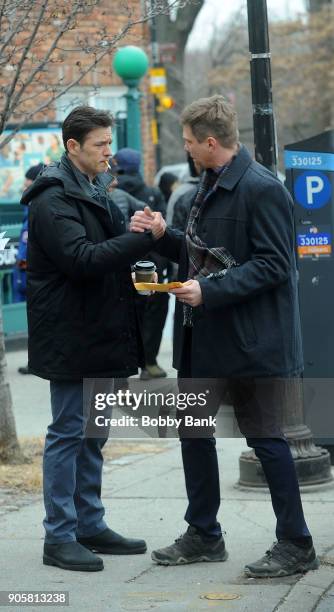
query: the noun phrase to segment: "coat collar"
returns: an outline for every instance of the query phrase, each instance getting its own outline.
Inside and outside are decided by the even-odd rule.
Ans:
[[[95,205],[105,210],[105,206],[92,196],[89,192],[89,182],[87,177],[74,166],[65,153],[62,156],[60,164],[60,168],[64,170],[70,179],[63,182],[65,194]]]
[[[227,170],[223,172],[218,182],[218,186],[228,190],[232,191],[243,175],[249,166],[253,162],[249,152],[245,146],[241,144],[239,152],[233,160]]]
[[[91,195],[89,183],[82,173],[82,182],[80,179],[81,177],[73,170],[73,166],[64,153],[61,160],[53,163],[46,167],[43,171],[35,180],[24,192],[21,199],[21,204],[28,205],[37,196],[50,187],[56,185],[62,185],[65,195],[98,207],[106,212],[106,207]],[[96,181],[103,190],[104,188],[103,184],[97,176]],[[84,184],[86,180],[87,185]],[[108,201],[108,194],[106,193]]]

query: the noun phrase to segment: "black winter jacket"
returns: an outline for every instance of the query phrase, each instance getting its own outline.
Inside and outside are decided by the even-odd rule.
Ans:
[[[52,380],[80,380],[85,377],[101,377],[128,376],[136,373],[138,365],[143,365],[141,340],[139,336],[134,301],[135,292],[131,276],[130,265],[143,257],[152,247],[153,240],[150,233],[138,234],[124,232],[125,222],[122,214],[114,203],[109,202],[109,210],[93,198],[84,194],[77,181],[68,158],[64,155],[60,163],[47,167],[43,173],[24,194],[22,203],[30,203],[29,223],[27,294],[29,368],[36,375]]]
[[[297,288],[297,274],[294,248],[293,203],[289,193],[273,174],[251,158],[246,148],[242,146],[240,152],[220,179],[218,190],[209,196],[201,215],[197,232],[209,247],[225,246],[239,265],[230,269],[223,278],[199,278],[204,303],[194,309],[194,325],[192,333],[192,376],[197,377],[249,377],[294,376],[302,371],[302,350]],[[184,234],[169,227],[164,236],[155,244],[160,253],[179,263],[179,280],[186,281],[188,273],[188,258]],[[180,369],[184,339],[183,312],[182,304],[177,301],[174,331],[174,368]]]

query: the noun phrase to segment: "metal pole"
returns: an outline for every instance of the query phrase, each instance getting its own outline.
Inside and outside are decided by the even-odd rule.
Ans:
[[[247,0],[248,12],[249,47],[251,58],[250,63],[252,95],[254,134],[255,154],[256,160],[276,174],[277,172],[277,149],[275,123],[273,110],[272,93],[271,64],[271,58],[269,42],[267,7],[266,0]]]
[[[124,79],[125,84],[128,86],[128,90],[125,96],[127,103],[127,146],[140,152],[142,148],[141,139],[141,115],[140,102],[141,94],[139,90],[138,91],[139,80],[131,79]]]

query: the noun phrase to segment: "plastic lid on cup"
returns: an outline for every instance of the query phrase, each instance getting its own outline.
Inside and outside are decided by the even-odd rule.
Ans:
[[[137,271],[148,272],[155,271],[156,267],[154,263],[154,262],[142,260],[135,263],[134,269]]]

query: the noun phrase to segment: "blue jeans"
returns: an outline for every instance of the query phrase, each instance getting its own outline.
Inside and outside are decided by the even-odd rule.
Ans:
[[[103,461],[102,450],[107,438],[86,438],[84,435],[87,419],[84,415],[83,404],[83,382],[61,382],[50,382],[52,422],[48,427],[44,450],[43,469],[44,500],[46,515],[43,523],[46,531],[45,542],[51,544],[75,541],[77,537],[92,536],[106,529],[107,525],[103,519],[105,512],[101,499],[101,482]]]

